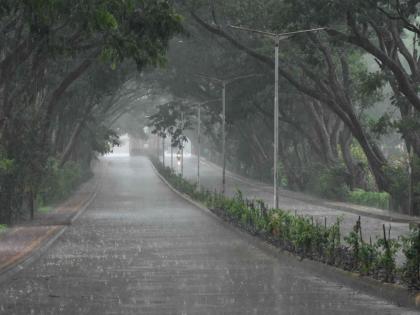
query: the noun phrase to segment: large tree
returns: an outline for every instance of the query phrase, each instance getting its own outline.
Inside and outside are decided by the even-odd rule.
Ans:
[[[403,30],[416,34],[417,7],[414,2],[396,2],[386,5],[380,1],[288,1],[280,2],[272,1],[261,3],[257,1],[231,1],[223,2],[211,1],[210,10],[199,1],[187,4],[193,19],[204,29],[218,36],[272,69],[275,61],[268,54],[270,45],[260,40],[256,42],[256,36],[234,34],[227,24],[241,24],[250,27],[280,32],[322,26],[328,27],[325,33],[296,36],[281,46],[281,62],[280,75],[311,101],[331,110],[344,124],[343,137],[350,132],[363,149],[379,189],[390,192],[406,210],[408,205],[404,204],[407,195],[397,196],[402,191],[400,185],[395,182],[395,174],[360,115],[381,86],[385,79],[389,81],[395,93],[395,103],[401,110],[402,122],[397,125],[408,145],[415,150],[417,139],[416,116],[410,108],[416,109],[416,83],[410,76],[416,77],[415,73],[417,58],[417,48],[410,52],[405,43]],[[372,73],[358,70],[360,62],[354,63],[356,55],[361,62],[366,52],[374,56],[379,62],[382,72]],[[385,25],[389,30],[378,39],[369,40],[369,36],[379,36],[375,22],[384,21],[381,26]],[[353,175],[360,174],[357,164],[352,163],[350,155],[344,154],[349,158],[345,165],[354,170]],[[352,142],[342,140],[339,144],[345,146]],[[388,55],[383,55],[378,48],[388,51]],[[415,34],[413,38],[415,48],[418,42]],[[402,72],[410,70],[412,72],[404,76]],[[416,175],[415,163],[410,163]],[[419,179],[413,178],[413,183],[419,183]],[[216,12],[223,12],[220,16]]]
[[[63,0],[51,1],[47,0],[25,1],[6,0],[1,2],[0,11],[1,44],[0,73],[0,134],[1,154],[4,161],[9,161],[8,168],[2,172],[0,187],[2,208],[0,214],[0,222],[11,222],[22,201],[20,197],[24,194],[28,186],[36,186],[49,155],[54,153],[56,132],[70,140],[62,153],[62,160],[66,160],[75,140],[93,113],[97,111],[101,96],[98,92],[109,88],[97,85],[98,80],[108,80],[97,75],[102,67],[115,68],[127,60],[132,60],[131,71],[141,70],[148,65],[154,66],[163,64],[168,42],[173,35],[181,30],[180,17],[174,11],[168,1],[142,1],[138,0],[120,1],[69,1]],[[71,90],[79,80],[82,84],[77,87],[88,91]],[[103,70],[102,74],[112,76],[117,73]],[[62,115],[66,110],[72,114],[72,119]],[[91,75],[91,80],[83,77],[87,74]]]

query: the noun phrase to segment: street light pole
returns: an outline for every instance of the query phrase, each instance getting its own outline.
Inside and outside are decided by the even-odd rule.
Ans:
[[[197,184],[198,190],[200,187],[200,167],[201,149],[201,104],[198,104],[198,136],[197,161]]]
[[[173,171],[173,149],[172,140],[172,136],[171,139],[170,144],[170,148],[171,152],[170,150],[171,158],[171,168]]]
[[[239,80],[259,76],[262,74],[252,74],[240,76],[234,78],[228,79],[221,79],[198,74],[197,76],[205,78],[217,82],[222,85],[222,161],[222,194],[225,194],[226,178],[226,88],[229,84]]]
[[[166,137],[162,136],[162,160],[163,166],[165,169],[165,138]]]
[[[160,159],[160,138],[158,134],[156,134],[156,156],[159,161]]]
[[[279,86],[278,88],[279,80],[279,72],[278,74],[279,66],[279,44],[280,38],[277,36],[275,39],[275,90],[274,113],[274,164],[273,168],[274,174],[273,173],[274,187],[274,207],[277,209],[279,205],[278,196],[278,155],[279,133],[279,119],[278,121],[279,113]]]
[[[225,194],[226,178],[225,174],[226,172],[226,81],[223,81],[222,84],[222,156],[223,160],[222,183],[222,192],[223,196]]]
[[[215,99],[211,100],[200,103],[197,104],[197,112],[198,110],[197,117],[197,125],[198,141],[197,160],[197,188],[200,188],[200,170],[201,150],[201,109],[203,105],[220,100],[221,99]]]
[[[184,145],[182,142],[181,155],[181,177],[183,177],[184,163]],[[181,122],[182,130],[184,130],[184,114],[182,111],[181,116]]]
[[[305,30],[301,30],[292,32],[280,33],[275,33],[242,27],[230,25],[231,28],[242,31],[254,33],[267,37],[272,38],[275,43],[275,84],[274,117],[274,138],[273,179],[274,201],[274,207],[278,208],[279,204],[278,191],[278,165],[279,137],[279,120],[278,122],[279,114],[279,86],[278,88],[279,80],[279,44],[280,40],[284,40],[292,36],[303,33],[313,32],[323,30],[326,28],[317,28]]]

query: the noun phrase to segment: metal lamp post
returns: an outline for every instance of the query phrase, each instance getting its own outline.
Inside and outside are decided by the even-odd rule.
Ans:
[[[162,160],[163,166],[165,169],[165,135],[163,135],[162,138]]]
[[[275,86],[274,109],[274,164],[273,170],[274,200],[274,207],[278,209],[278,182],[277,184],[278,171],[277,167],[278,161],[279,133],[279,87],[278,88],[279,80],[279,44],[280,40],[284,40],[294,35],[302,33],[313,32],[323,30],[326,28],[318,28],[282,33],[275,33],[242,27],[236,26],[229,26],[234,29],[258,34],[273,39],[275,44]]]
[[[259,76],[262,74],[252,74],[240,76],[229,79],[222,79],[208,76],[199,74],[197,76],[219,83],[222,87],[222,161],[223,159],[222,166],[222,194],[225,194],[226,182],[226,87],[230,84],[239,80]]]
[[[171,136],[170,145],[170,149],[171,161],[170,163],[172,171],[173,169],[173,149],[172,142],[172,138]]]
[[[159,161],[160,158],[160,138],[158,134],[156,136],[156,156]]]
[[[201,149],[201,106],[203,105],[199,104],[198,105],[198,114],[197,112],[198,120],[198,125],[197,129],[198,135],[197,143],[198,141],[197,156],[197,186],[199,189],[200,185],[200,167]]]
[[[197,149],[197,186],[199,189],[200,185],[200,169],[201,149],[201,107],[206,104],[217,101],[221,100],[219,99],[213,99],[215,100],[211,100],[197,104],[197,120],[198,118],[197,125],[197,134],[198,132],[197,138],[198,142]]]
[[[183,177],[184,165],[184,146],[182,142],[181,155],[181,177]],[[184,129],[184,112],[182,112],[181,115],[181,127],[183,131]]]

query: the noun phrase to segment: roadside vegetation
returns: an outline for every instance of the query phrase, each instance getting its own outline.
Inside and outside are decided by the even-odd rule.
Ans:
[[[174,10],[169,1],[139,0],[115,1],[101,0],[97,1],[89,0],[38,0],[34,1],[2,0],[0,4],[0,202],[0,224],[12,224],[33,214],[34,203],[38,203],[41,208],[66,197],[81,181],[89,176],[91,164],[97,156],[111,151],[113,146],[118,144],[118,133],[113,127],[114,122],[133,105],[133,101],[138,99],[145,90],[137,75],[146,69],[164,65],[169,40],[176,34],[182,31],[181,18]]]
[[[193,146],[197,146],[197,104],[221,98],[222,92],[220,81],[253,74],[259,75],[228,84],[226,91],[226,157],[228,169],[236,173],[265,182],[273,183],[273,158],[274,40],[244,29],[281,33],[313,29],[318,31],[296,34],[280,40],[279,71],[279,147],[278,160],[279,182],[287,189],[304,192],[330,199],[357,203],[397,211],[401,213],[420,215],[420,100],[418,89],[420,83],[419,42],[420,31],[418,21],[420,10],[417,1],[281,0],[190,0],[177,3],[177,8],[185,17],[184,25],[190,35],[173,42],[169,51],[167,68],[156,72],[153,77],[169,97],[149,114],[156,134],[163,138],[173,138],[176,146],[180,137],[188,136]],[[201,106],[201,155],[219,165],[223,165],[221,101],[214,101]]]
[[[5,230],[6,232],[7,227],[8,226],[4,224],[0,224],[0,233],[4,232]]]
[[[46,213],[50,212],[55,204],[69,197],[80,184],[87,180],[92,176],[91,169],[85,165],[83,169],[82,164],[72,161],[70,161],[61,167],[59,166],[59,162],[55,159],[50,159],[47,163],[44,176],[37,195],[35,201],[36,210],[42,213]]]
[[[361,189],[357,189],[350,192],[347,201],[353,203],[387,210],[390,209],[390,195],[385,192],[377,192],[365,191]]]
[[[239,190],[233,198],[224,196],[219,193],[202,190],[197,190],[196,184],[191,183],[172,171],[169,167],[164,167],[160,161],[155,158],[150,158],[157,170],[175,189],[206,206],[214,213],[225,220],[274,245],[303,258],[314,260],[349,271],[354,272],[385,282],[403,284],[413,290],[420,290],[420,227],[411,227],[409,235],[398,239],[391,239],[390,234],[390,227],[383,225],[383,236],[375,240],[363,238],[360,218],[355,223],[353,230],[347,235],[342,234],[340,228],[340,219],[335,222],[320,221],[308,216],[301,216],[284,210],[269,208],[262,200],[247,200]],[[398,268],[396,264],[396,255],[401,248],[405,258],[404,264]]]

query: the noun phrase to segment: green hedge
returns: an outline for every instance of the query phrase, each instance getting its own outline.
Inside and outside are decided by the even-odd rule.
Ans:
[[[357,204],[374,207],[387,210],[389,207],[390,199],[390,195],[385,192],[368,192],[361,189],[357,189],[350,192],[348,197],[348,201]]]
[[[329,224],[325,218],[323,222],[316,221],[313,217],[301,216],[279,209],[271,209],[261,200],[246,200],[239,190],[233,199],[214,192],[203,190],[197,190],[197,186],[189,182],[173,172],[170,168],[166,168],[156,159],[150,158],[157,169],[174,188],[196,200],[204,204],[220,217],[284,249],[300,256],[315,260],[378,279],[387,282],[404,282],[412,289],[420,289],[420,230],[417,226],[410,228],[410,235],[397,239],[390,239],[390,231],[383,226],[383,236],[375,241],[363,239],[362,232],[361,220],[356,221],[352,232],[345,236],[341,235],[340,220]],[[396,268],[396,254],[401,248],[406,258],[403,268]]]

